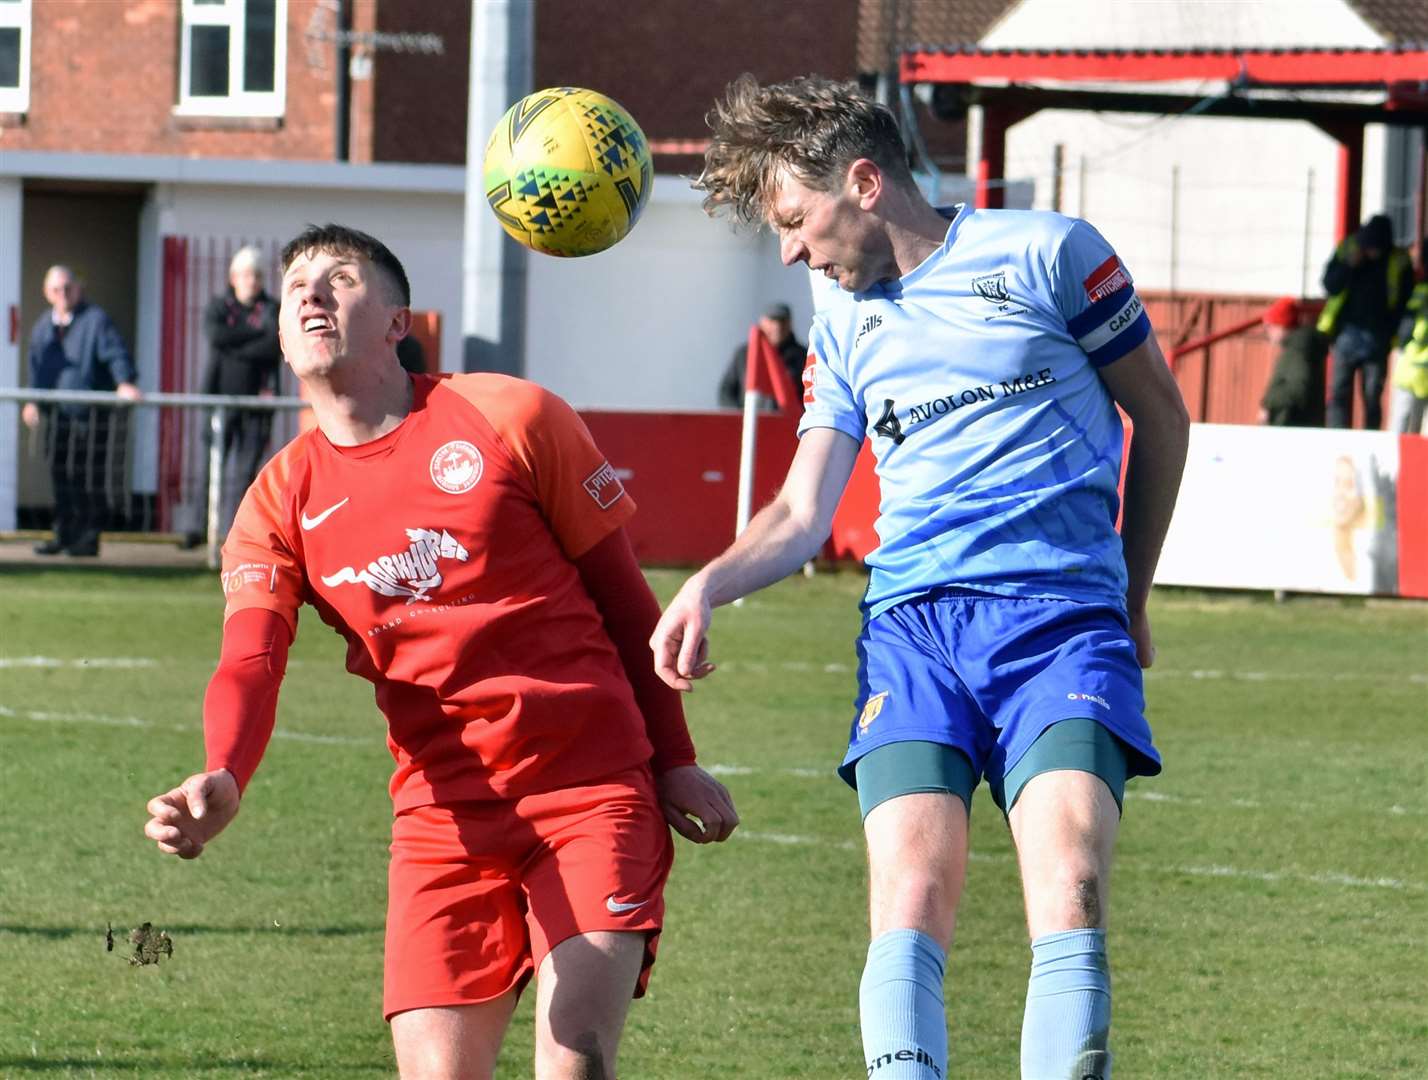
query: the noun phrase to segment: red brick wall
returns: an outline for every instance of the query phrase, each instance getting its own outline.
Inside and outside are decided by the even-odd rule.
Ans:
[[[348,160],[355,163],[369,163],[375,160],[374,149],[377,90],[374,64],[368,77],[349,79],[349,117]],[[351,28],[359,33],[377,30],[377,0],[349,0]],[[362,51],[355,47],[348,51],[354,59]]]
[[[376,29],[386,33],[440,34],[445,45],[442,54],[388,51],[380,52],[375,57],[374,80],[377,101],[372,142],[373,160],[455,164],[465,163],[471,6],[469,0],[451,0],[423,4],[386,0],[377,4]]]
[[[318,0],[288,0],[286,114],[278,120],[177,117],[180,19],[177,0],[43,0],[32,7],[31,102],[27,116],[0,118],[0,149],[240,158],[333,160],[335,140],[336,46],[305,40]],[[729,80],[745,70],[768,82],[811,71],[847,79],[855,74],[859,0],[702,0],[698,5],[655,0],[540,0],[535,9],[534,85],[585,85],[609,94],[632,111],[650,138],[680,140],[705,138],[704,114]],[[404,0],[350,0],[354,29],[441,34],[446,48],[441,55],[382,51],[375,55],[370,79],[351,84],[351,160],[462,163],[465,158],[470,0],[415,4]],[[697,155],[660,155],[660,171],[696,172]],[[324,58],[322,71],[309,62],[315,53]]]
[[[178,99],[180,5],[174,0],[46,0],[32,5],[30,109],[21,122],[8,117],[0,131],[0,149],[245,158],[331,158],[333,141],[334,75],[330,62],[324,74],[310,69],[303,35],[316,0],[288,0],[287,114],[278,121],[174,117],[172,110]]]
[[[541,0],[536,9],[535,86],[572,85],[592,88],[615,98],[632,113],[649,139],[703,139],[709,133],[703,117],[729,81],[746,70],[765,83],[814,72],[838,78],[854,77],[859,0],[703,0],[696,4],[651,0]],[[698,157],[660,155],[656,160],[657,172],[697,172]]]

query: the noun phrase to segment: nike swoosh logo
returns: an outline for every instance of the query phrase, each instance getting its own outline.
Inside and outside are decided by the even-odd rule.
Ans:
[[[606,904],[607,910],[615,914],[625,913],[639,908],[645,905],[648,901],[640,901],[629,903],[617,902],[613,894],[607,897]]]
[[[301,526],[303,530],[308,531],[316,528],[332,514],[343,506],[349,501],[350,497],[346,497],[315,516],[310,518],[304,511],[301,516]]]

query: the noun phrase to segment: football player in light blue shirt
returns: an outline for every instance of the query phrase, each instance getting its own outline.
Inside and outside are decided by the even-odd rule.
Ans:
[[[872,939],[859,993],[864,1049],[869,1078],[937,1080],[947,1075],[947,1032],[942,983],[965,872],[970,797],[982,777],[1008,819],[1018,855],[1032,955],[1021,1048],[1024,1079],[1110,1078],[1110,983],[1106,956],[1107,886],[1126,779],[1161,770],[1144,713],[1141,672],[1154,657],[1145,604],[1185,463],[1189,419],[1125,266],[1090,224],[1049,213],[934,208],[919,193],[893,115],[841,84],[814,76],[764,88],[745,75],[716,106],[701,186],[708,208],[776,229],[785,264],[802,262],[839,286],[814,319],[798,449],[780,493],[728,550],[688,580],[666,610],[651,642],[660,676],[682,690],[710,672],[706,636],[712,609],[790,574],[820,550],[864,439],[876,454],[881,503],[858,649],[858,696],[841,774],[858,792],[869,853]],[[1117,493],[1125,438],[1117,405],[1134,424],[1122,506]]]

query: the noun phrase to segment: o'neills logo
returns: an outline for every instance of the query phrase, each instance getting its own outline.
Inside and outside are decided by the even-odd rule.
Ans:
[[[443,580],[439,564],[442,559],[468,560],[468,551],[446,530],[406,529],[405,533],[411,542],[405,551],[381,555],[359,570],[344,566],[332,575],[324,575],[320,580],[329,587],[345,584],[364,584],[379,594],[392,597],[405,596],[409,604],[418,600],[427,601],[431,599],[430,592],[440,586]]]
[[[455,440],[442,445],[433,455],[430,465],[431,478],[438,488],[450,494],[462,494],[472,489],[481,478],[483,471],[483,461],[480,453],[474,445],[464,440]]]
[[[920,1047],[913,1047],[879,1054],[867,1061],[867,1077],[871,1080],[884,1066],[892,1066],[896,1063],[908,1063],[925,1067],[919,1072],[923,1075],[930,1074],[934,1077],[941,1078],[943,1073],[935,1058]]]

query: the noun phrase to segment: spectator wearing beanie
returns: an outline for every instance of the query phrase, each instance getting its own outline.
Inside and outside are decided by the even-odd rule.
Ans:
[[[1263,321],[1268,339],[1278,350],[1272,373],[1261,402],[1259,422],[1275,426],[1322,427],[1325,421],[1325,365],[1328,341],[1311,326],[1301,325],[1301,310],[1298,301],[1290,297],[1282,297],[1265,311]]]

